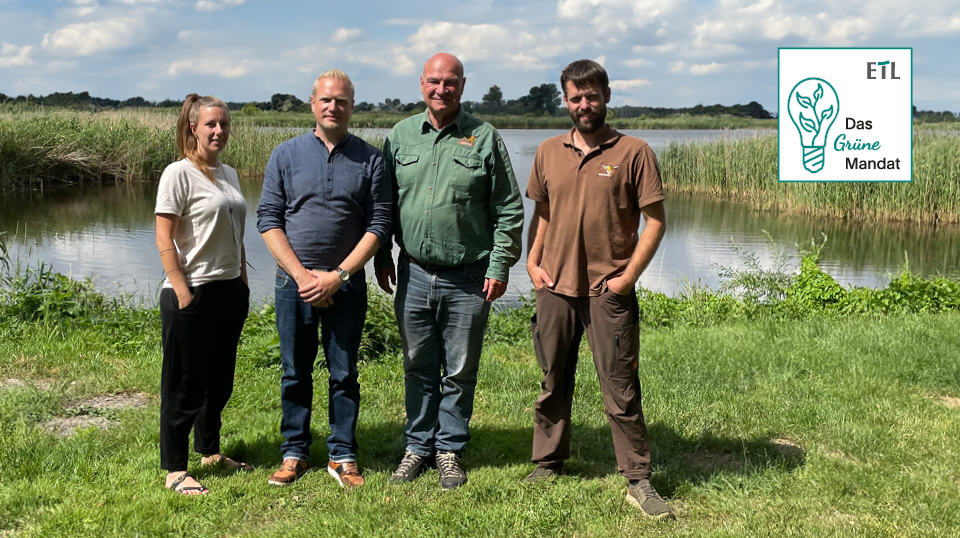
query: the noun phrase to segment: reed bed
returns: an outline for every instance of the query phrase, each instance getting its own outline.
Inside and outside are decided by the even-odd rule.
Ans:
[[[22,112],[0,115],[0,188],[21,188],[45,183],[120,182],[144,180],[157,180],[165,167],[178,158],[175,140],[175,112],[144,110],[91,113],[66,111],[46,112]],[[239,114],[234,114],[231,140],[221,160],[237,169],[241,175],[261,175],[274,147],[281,142],[305,132],[307,128],[265,128]]]
[[[710,143],[672,144],[658,156],[666,189],[674,191],[699,193],[744,202],[758,209],[867,221],[902,221],[929,224],[960,223],[960,139],[956,131],[917,129],[914,134],[913,183],[777,183],[778,151],[776,135],[765,135],[739,140],[723,140]]]
[[[19,187],[39,182],[120,181],[155,179],[164,166],[176,158],[176,150],[171,122],[170,127],[165,127],[159,115],[140,112],[129,114],[98,114],[74,112],[70,113],[18,113],[0,117],[0,188]]]
[[[914,136],[914,179],[912,183],[777,183],[777,138],[773,135],[709,143],[673,144],[659,154],[665,186],[672,191],[701,193],[745,202],[759,209],[870,221],[885,220],[925,223],[960,223],[960,132],[954,124],[917,124]],[[9,109],[0,114],[0,188],[21,188],[45,183],[118,182],[158,179],[164,167],[177,158],[174,136],[176,110],[132,109],[104,112],[51,111],[42,109]],[[311,114],[266,113],[252,117],[234,113],[232,139],[221,159],[245,176],[261,175],[275,145],[306,131],[311,125]],[[680,117],[657,120],[613,119],[617,128],[705,128],[704,121],[718,128],[741,118]],[[500,127],[552,128],[569,125],[568,118],[544,117],[494,116]],[[361,129],[400,119],[402,115],[357,113],[351,124]],[[383,140],[374,133],[370,141],[378,146]],[[760,120],[746,120],[756,125]]]

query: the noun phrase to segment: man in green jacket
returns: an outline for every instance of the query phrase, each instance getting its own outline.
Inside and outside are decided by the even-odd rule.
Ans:
[[[403,343],[407,450],[392,480],[403,482],[415,480],[435,458],[443,489],[454,489],[468,481],[459,461],[470,435],[468,426],[472,413],[482,341],[490,306],[506,289],[509,269],[520,259],[523,216],[522,201],[507,151],[499,134],[491,125],[465,112],[459,104],[465,82],[463,66],[456,57],[440,52],[427,61],[419,82],[428,111],[397,123],[384,144],[385,166],[393,182],[396,206],[394,233],[401,252],[396,272],[390,245],[380,249],[374,261],[379,287],[392,294],[391,283],[397,286],[395,310]]]

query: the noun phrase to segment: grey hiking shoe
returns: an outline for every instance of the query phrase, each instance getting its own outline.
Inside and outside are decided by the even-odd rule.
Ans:
[[[523,479],[520,481],[524,484],[530,485],[553,480],[563,474],[563,466],[551,467],[545,467],[537,466],[534,470]]]
[[[409,451],[406,451],[403,458],[396,471],[391,475],[390,480],[394,482],[412,482],[429,467],[431,458],[419,455]]]
[[[467,477],[460,465],[460,455],[454,452],[438,452],[437,457],[437,468],[439,472],[440,484],[444,490],[452,490],[467,483]]]
[[[640,509],[647,516],[660,520],[674,519],[675,517],[672,511],[665,501],[663,500],[648,480],[640,480],[636,485],[629,485],[626,500]]]

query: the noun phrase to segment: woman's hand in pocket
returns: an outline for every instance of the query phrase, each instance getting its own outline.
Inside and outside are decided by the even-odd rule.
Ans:
[[[178,306],[181,310],[185,308],[192,302],[193,298],[193,293],[192,295],[188,289],[182,294],[177,294],[178,302]]]

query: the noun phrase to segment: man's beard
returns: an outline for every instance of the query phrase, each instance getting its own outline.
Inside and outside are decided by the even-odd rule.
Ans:
[[[589,134],[595,132],[605,125],[605,120],[607,113],[605,106],[602,110],[600,110],[594,118],[587,120],[587,124],[584,124],[576,113],[570,111],[570,116],[574,122],[576,129],[583,134]]]

